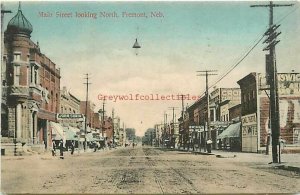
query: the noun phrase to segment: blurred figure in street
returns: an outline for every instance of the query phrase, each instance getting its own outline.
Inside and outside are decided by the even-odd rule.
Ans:
[[[71,143],[71,155],[73,155],[75,147],[75,144],[73,140]]]
[[[60,152],[60,159],[64,159],[63,152],[63,140],[61,139],[59,144]]]
[[[217,141],[218,145],[218,149],[221,150],[222,150],[222,140],[220,139]]]
[[[135,144],[136,143],[132,143],[133,149],[135,145]]]
[[[96,152],[97,148],[97,143],[95,142],[93,142],[94,148],[94,152]]]
[[[52,140],[52,156],[56,156],[56,147],[55,140]]]

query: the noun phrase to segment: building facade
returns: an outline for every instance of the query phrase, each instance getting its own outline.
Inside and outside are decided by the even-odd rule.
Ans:
[[[4,143],[13,141],[18,144],[29,146],[33,149],[36,148],[46,148],[51,145],[51,131],[49,127],[49,121],[56,121],[56,114],[59,110],[60,100],[60,70],[55,63],[40,51],[39,43],[35,43],[30,39],[33,28],[31,24],[23,14],[19,5],[18,13],[9,21],[4,36],[4,45],[2,69],[2,95],[1,116],[2,120],[1,125],[1,130],[2,140]]]
[[[59,113],[64,114],[80,114],[80,100],[77,98],[67,90],[68,89],[64,86],[62,90],[60,92],[60,109]],[[65,126],[71,126],[77,128],[82,128],[82,125],[83,119],[66,119],[59,121],[59,122]]]
[[[251,73],[237,82],[241,87],[241,93],[242,101],[241,105],[242,131],[242,151],[249,152],[258,152],[266,150],[268,145],[271,144],[268,140],[270,140],[271,132],[270,116],[269,94],[268,85],[266,85],[265,78],[261,73]],[[300,139],[299,135],[300,127],[300,74],[292,72],[293,73],[278,73],[278,83],[280,126],[280,136],[286,145],[299,145]]]
[[[85,101],[81,101],[80,104],[80,113],[84,115],[85,116],[86,114],[87,126],[93,129],[95,129],[94,114],[95,104],[89,101],[87,102]]]

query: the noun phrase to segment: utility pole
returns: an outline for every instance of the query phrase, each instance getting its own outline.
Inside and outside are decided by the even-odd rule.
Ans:
[[[3,61],[4,51],[4,32],[3,25],[4,19],[4,15],[8,13],[12,13],[12,11],[10,10],[5,10],[4,7],[3,3],[1,3],[1,83],[2,83],[5,78],[5,80],[7,79],[6,76],[7,78],[6,71],[6,64],[3,64],[4,60]],[[1,84],[1,89],[0,93],[2,94],[2,89],[3,85]],[[1,124],[1,120],[0,118],[0,122]],[[7,82],[6,80],[5,82]]]
[[[182,103],[182,108],[181,115],[182,121],[181,132],[180,135],[181,133],[180,147],[182,147],[184,134],[184,98],[183,100],[184,95],[182,93],[181,97]]]
[[[112,142],[114,146],[114,109],[112,109],[112,140],[113,138]]]
[[[87,145],[87,121],[88,118],[87,113],[88,102],[88,98],[89,86],[91,83],[89,83],[89,75],[88,73],[84,75],[86,75],[86,83],[84,83],[86,86],[86,99],[85,114],[85,140],[84,147],[84,151],[86,151]]]
[[[126,138],[125,125],[123,121],[123,143],[125,147],[126,142]]]
[[[3,3],[1,3],[1,54],[2,52],[1,58],[1,81],[2,83],[3,79],[2,77],[5,75],[2,75],[3,74],[2,69],[3,67],[4,69],[4,66],[7,66],[3,64],[3,59],[4,43],[4,32],[3,25],[4,19],[4,15],[8,13],[12,13],[12,11],[10,10],[5,10],[4,7]],[[2,91],[2,88],[1,86],[1,90]],[[3,93],[1,92],[1,94]],[[6,72],[6,69],[5,70]],[[5,77],[6,79],[6,76]]]
[[[4,60],[3,61],[4,51],[4,31],[3,29],[4,15],[8,13],[12,13],[12,11],[10,10],[5,10],[4,7],[3,3],[1,3],[1,69],[0,67],[1,74],[0,79],[1,77],[1,83],[0,94],[4,94],[2,93],[3,83],[2,85],[4,78],[5,80],[7,79],[6,70],[6,64],[3,64]],[[13,138],[14,146],[14,156],[16,156],[16,146],[15,131],[14,133],[14,140]],[[2,119],[0,119],[0,123],[2,123]]]
[[[102,115],[102,136],[104,139],[104,124],[105,110],[105,98],[103,101]]]
[[[277,69],[276,64],[276,59],[275,46],[280,40],[276,40],[277,36],[282,32],[277,33],[276,30],[280,25],[273,24],[273,7],[293,6],[293,4],[274,4],[271,0],[270,3],[265,5],[251,5],[250,7],[269,7],[269,29],[265,32],[265,36],[268,38],[263,42],[269,44],[262,50],[264,51],[268,50],[270,52],[266,56],[266,75],[267,82],[270,86],[270,100],[271,122],[272,144],[272,157],[273,163],[280,163],[280,149],[277,148],[279,144],[280,130],[279,104],[278,87]]]
[[[165,110],[164,112],[164,129],[163,136],[164,134],[163,138],[163,142],[164,144],[167,137],[168,139],[168,132],[167,134],[168,125],[167,114]]]
[[[174,112],[175,108],[177,109],[178,107],[173,107],[169,107],[169,109],[172,109],[172,117],[173,115],[172,121],[173,119],[171,134],[170,132],[171,136],[170,137],[172,141],[170,141],[170,144],[173,145],[174,149],[175,147],[175,140],[173,140],[175,131],[175,113]]]
[[[207,152],[210,153],[211,153],[211,149],[212,143],[211,137],[210,120],[210,115],[209,100],[208,83],[208,76],[217,75],[217,74],[211,72],[217,72],[217,70],[205,70],[203,71],[196,71],[198,72],[202,72],[202,73],[204,72],[205,74],[200,74],[196,76],[205,76],[206,78],[206,97],[207,103],[206,101],[207,107],[207,126],[208,136],[206,140],[207,148]]]
[[[2,36],[1,45],[2,56],[1,65],[3,61],[4,42],[4,34],[3,25],[4,19],[4,15],[8,13],[12,13],[12,11],[10,10],[5,10],[4,7],[3,3],[1,3],[1,38]],[[1,67],[2,69],[2,66]],[[2,75],[2,72],[1,73]]]

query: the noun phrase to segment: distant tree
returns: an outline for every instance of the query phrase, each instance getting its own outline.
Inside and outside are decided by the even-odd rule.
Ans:
[[[128,140],[132,140],[132,141],[136,139],[136,135],[135,134],[136,130],[133,128],[126,128],[125,132],[126,130],[126,136]]]

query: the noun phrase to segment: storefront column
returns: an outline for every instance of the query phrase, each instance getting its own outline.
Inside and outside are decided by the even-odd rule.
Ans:
[[[16,110],[16,135],[15,133],[16,138],[21,138],[21,130],[22,126],[21,128],[22,122],[22,110],[20,102],[18,105],[17,103]]]
[[[36,138],[37,132],[37,114],[35,110],[32,114],[32,132],[31,130],[32,136],[32,143],[35,144],[37,143],[37,136]]]

